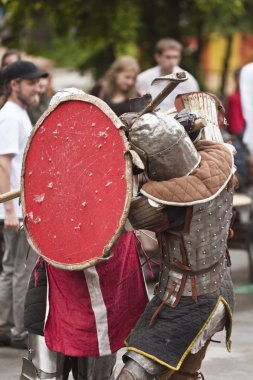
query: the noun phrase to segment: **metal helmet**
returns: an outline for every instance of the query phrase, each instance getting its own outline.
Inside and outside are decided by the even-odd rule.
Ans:
[[[145,114],[136,120],[133,124],[129,132],[129,138],[132,150],[136,151],[144,162],[145,168],[150,179],[161,181],[184,176],[190,174],[198,165],[200,161],[200,156],[184,128],[179,122],[172,117],[160,112]]]

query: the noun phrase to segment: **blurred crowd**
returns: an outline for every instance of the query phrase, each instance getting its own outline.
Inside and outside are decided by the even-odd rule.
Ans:
[[[27,139],[32,127],[47,108],[54,91],[51,84],[51,76],[31,63],[22,59],[21,53],[16,50],[8,50],[1,58],[0,95],[0,174],[1,192],[12,190],[21,185],[19,180],[21,169],[22,157]],[[22,216],[20,208],[13,208],[13,204],[7,202],[2,208],[0,215],[1,230],[2,266],[2,272],[0,276],[0,345],[9,344],[15,347],[26,347],[26,341],[27,335],[24,327],[23,314],[25,292],[32,268],[37,258],[34,252],[27,254],[28,245],[20,227],[22,223]],[[154,51],[155,66],[141,73],[139,63],[135,58],[128,56],[119,57],[113,62],[106,73],[92,88],[91,94],[103,99],[118,116],[130,111],[129,99],[149,93],[154,97],[159,93],[164,85],[150,86],[155,78],[185,70],[180,65],[182,53],[182,44],[170,38],[165,38],[157,42]],[[253,62],[235,72],[235,91],[227,98],[225,106],[227,114],[227,127],[222,131],[225,141],[231,141],[237,151],[235,159],[238,171],[239,185],[239,191],[247,193],[249,187],[253,182],[253,164],[252,160],[253,144]],[[165,111],[173,108],[175,98],[178,94],[199,91],[198,81],[188,72],[188,81],[179,84],[175,90],[161,103],[160,108]],[[21,270],[27,260],[27,256],[31,258],[31,263],[26,265],[26,270]],[[22,234],[22,241],[17,237]],[[22,127],[25,133],[21,132]]]

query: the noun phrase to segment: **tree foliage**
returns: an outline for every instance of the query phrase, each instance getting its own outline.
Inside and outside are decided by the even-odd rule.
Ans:
[[[195,37],[198,41],[198,48],[195,53],[187,56],[185,62],[193,71],[197,69],[201,50],[205,43],[208,34],[215,31],[225,36],[239,30],[251,31],[253,27],[253,0],[231,0],[227,2],[222,0],[105,0],[2,0],[1,4],[6,16],[6,22],[9,26],[11,32],[4,42],[9,46],[19,47],[31,53],[44,54],[55,59],[57,63],[78,69],[94,68],[97,75],[101,75],[115,57],[124,54],[131,54],[139,58],[143,68],[152,65],[153,48],[156,41],[161,37],[170,36],[178,39],[186,45],[189,37]]]

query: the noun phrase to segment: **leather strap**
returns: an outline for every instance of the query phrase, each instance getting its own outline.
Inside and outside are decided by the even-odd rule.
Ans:
[[[200,379],[205,380],[204,376],[202,372],[198,372],[194,373],[193,374],[189,372],[186,372],[179,370],[175,373],[178,375],[188,379],[189,378],[193,379],[194,380]]]
[[[176,285],[177,284],[173,282],[173,283],[169,291],[167,298],[162,302],[161,303],[152,316],[149,323],[149,328],[152,325],[155,320],[157,316],[160,312],[165,303],[166,303],[173,293],[175,289]]]
[[[185,218],[183,230],[182,232],[185,234],[189,234],[190,230],[191,220],[192,222],[193,210],[193,206],[189,206],[191,207],[187,207]]]
[[[186,284],[187,278],[186,274],[183,274],[181,281],[180,287],[176,297],[176,299],[172,306],[174,308],[177,306],[181,298]],[[182,258],[183,264],[181,264],[187,268],[188,268],[188,260],[185,249],[184,244],[182,237],[180,239],[180,250]]]
[[[195,302],[197,301],[197,290],[196,281],[196,277],[194,276],[190,276],[191,285],[192,289],[192,297]]]
[[[207,268],[206,268],[196,271],[191,270],[191,268],[186,266],[181,263],[180,262],[176,263],[167,262],[166,264],[168,267],[176,272],[190,276],[196,276],[204,274],[209,272],[216,268],[220,263],[219,260],[218,262]]]

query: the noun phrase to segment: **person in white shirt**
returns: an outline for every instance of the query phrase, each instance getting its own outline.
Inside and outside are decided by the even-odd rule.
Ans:
[[[242,67],[240,74],[239,83],[240,89],[241,101],[243,114],[246,124],[246,128],[243,137],[243,141],[247,146],[253,158],[253,63],[249,63]]]
[[[157,64],[158,65],[145,71],[138,75],[136,87],[139,94],[142,95],[149,93],[154,97],[161,92],[161,90],[167,85],[162,82],[151,87],[152,81],[156,78],[164,75],[173,74],[177,72],[184,71],[179,65],[181,59],[182,45],[176,40],[169,38],[165,38],[158,41],[155,47],[155,53],[154,58]],[[174,107],[174,100],[178,94],[199,91],[199,86],[195,78],[191,74],[187,72],[188,80],[179,84],[158,107],[163,111],[168,110]]]
[[[0,345],[7,344],[17,347],[25,347],[26,343],[27,333],[24,328],[24,304],[25,296],[30,274],[38,256],[31,250],[27,256],[29,247],[23,230],[19,230],[22,220],[22,214],[18,199],[14,199],[0,205],[0,220],[4,226],[3,231],[5,243],[5,250],[2,264],[3,268],[0,278]],[[0,111],[0,192],[5,193],[11,190],[15,190],[20,188],[20,183],[22,160],[24,151],[28,137],[32,129],[32,125],[28,116],[26,109],[29,105],[33,104],[38,92],[38,83],[40,78],[48,75],[47,73],[39,70],[32,62],[21,60],[11,64],[3,71],[2,76],[3,84],[6,90],[6,100]]]

